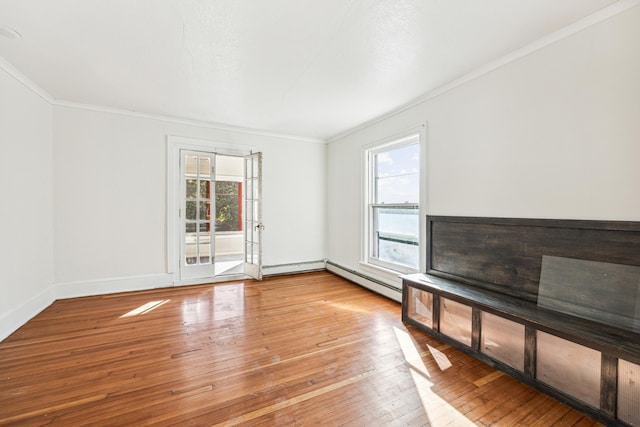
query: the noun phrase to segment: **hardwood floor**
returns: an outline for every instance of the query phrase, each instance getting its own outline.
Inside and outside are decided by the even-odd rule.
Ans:
[[[244,281],[92,297],[57,301],[0,344],[0,425],[136,425],[238,425],[463,426],[467,425],[526,426],[591,426],[600,424],[449,346],[402,324],[399,305],[327,272],[268,278],[262,282]]]

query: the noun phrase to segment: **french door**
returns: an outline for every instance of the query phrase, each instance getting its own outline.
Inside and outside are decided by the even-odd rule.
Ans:
[[[244,239],[245,253],[244,272],[248,275],[259,280],[262,280],[262,232],[264,228],[262,221],[262,153],[254,153],[245,157],[244,180],[245,191],[244,204]]]
[[[214,256],[215,252],[215,199],[214,195],[215,167],[215,153],[210,153],[182,150],[180,159],[181,185],[180,230],[181,228],[180,280],[214,277],[215,272]]]
[[[217,175],[216,162],[236,156],[218,155],[213,152],[196,151],[182,149],[180,153],[180,199],[178,217],[180,252],[179,273],[181,282],[199,281],[213,278],[216,274],[216,238],[227,247],[220,250],[220,259],[228,261],[228,244],[230,236],[224,223],[216,223],[216,216],[224,217],[228,210],[223,196],[219,195],[218,188],[228,188],[228,167],[222,167],[230,162],[222,162],[221,175]],[[241,163],[242,170],[241,187],[238,191],[242,198],[240,210],[236,207],[239,218],[238,223],[242,225],[242,252],[238,273],[245,274],[260,280],[262,276],[262,231],[264,227],[262,223],[262,170],[261,153],[255,153],[244,157]],[[216,213],[216,194],[221,199],[220,216]]]

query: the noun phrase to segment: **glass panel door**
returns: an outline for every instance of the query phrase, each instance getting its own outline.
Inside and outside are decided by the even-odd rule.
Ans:
[[[214,273],[214,242],[215,218],[211,215],[215,210],[215,202],[213,182],[214,174],[215,154],[191,151],[181,151],[181,173],[182,181],[180,218],[181,236],[181,248],[180,271],[181,280],[212,277]]]
[[[245,157],[244,198],[244,234],[245,256],[245,265],[244,270],[246,274],[259,280],[262,278],[262,241],[261,237],[264,226],[262,223],[262,206],[261,202],[262,196],[262,153],[255,153]]]

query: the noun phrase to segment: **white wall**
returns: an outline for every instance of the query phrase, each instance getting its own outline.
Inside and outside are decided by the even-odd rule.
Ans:
[[[52,108],[48,101],[37,95],[0,67],[0,194],[2,198],[0,205],[0,339],[4,338],[53,301],[52,285],[54,276],[53,241],[53,229],[52,140],[51,136]]]
[[[610,220],[640,220],[640,77],[640,7],[635,7],[510,63],[413,107],[331,142],[328,148],[328,259],[353,270],[361,270],[360,242],[362,238],[361,201],[362,146],[426,122],[427,126],[428,199],[427,213],[433,215],[560,218]]]
[[[175,122],[65,106],[55,106],[53,126],[55,191],[54,218],[57,292],[63,296],[121,290],[133,287],[151,287],[169,284],[166,255],[166,165],[167,135],[201,139],[253,147],[263,152],[264,188],[264,266],[321,260],[325,257],[325,144],[183,124]]]

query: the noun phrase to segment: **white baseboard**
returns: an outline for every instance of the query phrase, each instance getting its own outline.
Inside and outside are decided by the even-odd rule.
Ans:
[[[173,274],[153,274],[149,275],[145,275],[102,279],[83,281],[60,283],[54,284],[54,289],[55,299],[61,299],[125,292],[154,289],[168,287],[173,285]]]
[[[326,264],[326,269],[331,272],[373,291],[388,298],[398,302],[402,302],[402,291],[397,286],[348,268],[339,265],[328,260]]]
[[[316,261],[301,262],[286,264],[263,266],[262,268],[264,276],[291,274],[309,271],[320,270],[325,270],[325,260],[318,260]]]
[[[55,299],[54,296],[53,287],[51,286],[45,290],[14,309],[0,316],[0,341],[2,341],[43,310],[53,303]]]
[[[62,299],[124,292],[144,290],[174,286],[174,275],[168,274],[158,274],[123,277],[71,282],[56,283],[53,287],[55,299]],[[321,270],[325,268],[324,260],[269,266],[263,266],[263,275],[288,274],[313,270]],[[177,286],[232,280],[237,278],[234,276],[221,276],[200,280],[194,280],[183,283],[175,282]]]

